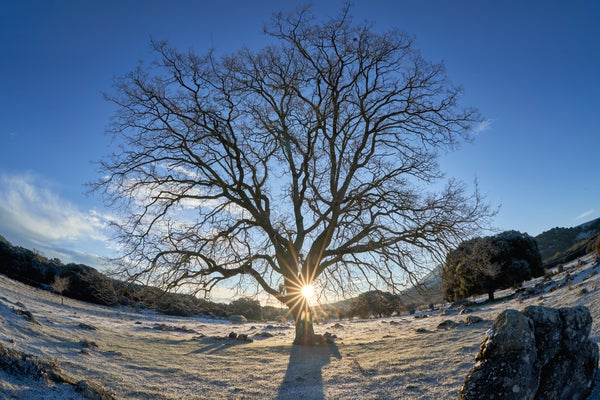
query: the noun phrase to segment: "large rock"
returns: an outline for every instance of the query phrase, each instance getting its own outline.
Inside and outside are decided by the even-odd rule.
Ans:
[[[0,370],[10,375],[17,377],[27,377],[39,380],[53,387],[56,383],[69,385],[73,385],[75,391],[81,394],[83,398],[90,400],[116,400],[116,398],[107,390],[95,383],[88,381],[77,381],[72,377],[63,372],[56,361],[25,353],[18,350],[7,347],[0,343]]]
[[[562,352],[548,364],[544,366],[542,373],[537,399],[564,399],[572,400],[585,399],[591,390],[598,364],[598,346],[594,343],[590,341],[586,341],[585,345],[581,348],[581,352],[573,354]]]
[[[588,309],[582,306],[573,308],[554,309],[546,307],[532,306],[525,309],[522,313],[515,310],[506,310],[499,315],[481,346],[473,367],[467,376],[458,398],[464,400],[486,399],[495,400],[531,400],[535,399],[554,400],[569,400],[584,399],[591,390],[598,365],[599,354],[597,345],[589,340],[592,320]]]
[[[233,314],[234,315],[230,315],[228,319],[233,323],[238,324],[245,323],[247,322],[247,318],[243,315]]]
[[[491,330],[484,341],[476,358],[475,365],[469,373],[460,394],[460,399],[478,400],[483,399],[512,399],[510,400],[532,399],[537,390],[537,386],[534,382],[539,383],[540,370],[536,362],[536,355],[535,338],[532,321],[516,310],[508,310],[501,313],[494,322]]]
[[[568,353],[577,353],[587,341],[591,331],[592,319],[589,310],[583,306],[572,308],[564,308],[559,310],[564,323],[563,332],[564,339],[563,339],[562,343]]]
[[[536,348],[538,349],[537,356],[543,366],[555,357],[561,349],[562,341],[563,322],[559,310],[547,307],[539,306],[530,306],[523,309],[523,314],[531,320],[535,327]]]

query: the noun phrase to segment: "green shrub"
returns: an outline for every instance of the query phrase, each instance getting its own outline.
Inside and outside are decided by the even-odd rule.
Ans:
[[[458,248],[448,253],[445,264],[442,270],[443,289],[446,300],[451,301],[461,300],[473,295],[488,294],[490,300],[494,298],[494,291],[520,285],[521,282],[544,274],[541,257],[535,240],[528,235],[515,231],[507,231],[491,237],[477,238],[463,242]]]

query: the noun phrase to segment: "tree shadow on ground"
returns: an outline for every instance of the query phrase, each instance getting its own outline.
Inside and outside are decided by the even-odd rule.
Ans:
[[[187,354],[199,354],[203,353],[208,354],[214,354],[232,347],[247,344],[250,342],[236,340],[234,339],[211,337],[206,337],[198,340],[199,348]]]
[[[277,395],[276,400],[282,400],[303,398],[316,400],[325,399],[322,372],[322,368],[330,362],[332,357],[339,359],[343,358],[335,344],[310,346],[293,345],[290,352],[290,357],[286,373]]]

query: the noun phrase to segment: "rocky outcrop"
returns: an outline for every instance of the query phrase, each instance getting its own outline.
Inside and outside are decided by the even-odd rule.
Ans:
[[[64,373],[56,361],[46,359],[7,347],[0,343],[0,369],[6,373],[18,377],[26,377],[35,379],[43,382],[52,387],[57,384],[72,385],[75,391],[80,394],[83,399],[90,400],[117,400],[110,392],[94,382],[83,380],[78,381],[72,377]]]
[[[481,346],[473,367],[467,376],[459,395],[460,400],[488,399],[493,400],[532,400],[536,399],[553,400],[567,400],[585,399],[591,390],[598,365],[599,352],[598,346],[589,339],[592,319],[588,309],[582,306],[571,308],[554,309],[540,306],[529,306],[521,312],[514,310],[506,310],[499,315]]]

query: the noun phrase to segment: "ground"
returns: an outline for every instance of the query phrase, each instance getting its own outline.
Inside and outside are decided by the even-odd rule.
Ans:
[[[269,322],[234,324],[224,320],[171,317],[133,309],[101,307],[65,298],[63,306],[59,296],[18,283],[0,275],[0,345],[56,362],[64,373],[76,381],[87,380],[106,389],[120,399],[455,399],[467,373],[472,366],[480,344],[496,315],[506,308],[522,309],[528,305],[563,307],[583,304],[589,308],[594,320],[591,335],[592,341],[600,342],[600,269],[592,255],[566,266],[565,271],[549,279],[540,278],[524,284],[526,288],[538,287],[542,294],[513,296],[514,290],[498,292],[494,303],[481,302],[462,313],[445,305],[433,310],[381,319],[328,321],[315,326],[317,333],[329,332],[337,337],[334,344],[311,348],[292,345],[294,330],[292,325]],[[0,397],[11,399],[83,399],[72,385],[48,383],[0,370]],[[229,332],[248,335],[254,342],[229,339]],[[483,322],[467,325],[463,323],[468,315],[483,317]],[[447,319],[458,323],[446,329],[437,327]],[[29,311],[37,323],[32,321],[20,311]],[[600,391],[595,391],[590,398],[598,398]]]

